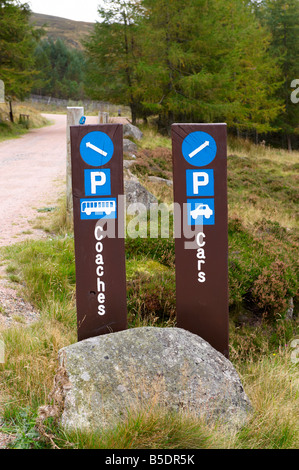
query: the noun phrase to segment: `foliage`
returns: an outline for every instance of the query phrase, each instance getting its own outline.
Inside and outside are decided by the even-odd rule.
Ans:
[[[38,94],[66,99],[84,99],[84,88],[83,84],[85,61],[82,51],[72,48],[68,48],[62,40],[58,38],[55,42],[51,39],[47,40],[45,39],[39,42],[34,54],[35,58],[36,68],[40,71],[32,91]]]
[[[100,23],[96,23],[94,31],[90,36],[88,40],[84,43],[88,57],[86,87],[88,92],[92,98],[109,100],[113,103],[126,105],[130,106],[132,115],[132,121],[135,125],[137,116],[140,112],[140,106],[142,91],[137,65],[140,55],[140,50],[138,30],[139,21],[141,13],[140,1],[109,0],[105,0],[103,8],[99,8],[99,14],[103,19]]]
[[[18,98],[23,99],[31,90],[34,80],[36,71],[35,70],[34,55],[33,55],[37,40],[40,34],[40,30],[35,29],[29,24],[30,12],[28,4],[21,5],[17,0],[0,0],[0,75],[5,84],[6,95],[11,98]]]
[[[261,26],[248,3],[238,0],[186,1],[183,6],[180,0],[167,1],[163,0],[119,1],[115,7],[101,12],[106,21],[97,24],[93,33],[85,44],[89,66],[87,77],[89,85],[88,89],[92,97],[100,97],[104,92],[106,99],[118,100],[130,104],[134,122],[137,116],[145,118],[150,115],[157,115],[159,128],[167,129],[173,121],[189,122],[216,122],[226,121],[230,127],[241,129],[254,129],[260,132],[266,132],[273,128],[272,123],[282,108],[282,102],[274,94],[279,84],[279,69],[275,59],[268,54],[270,36],[266,28]]]
[[[298,131],[299,113],[299,108],[296,104],[291,102],[290,97],[291,90],[290,86],[292,81],[299,76],[299,24],[298,20],[299,14],[299,4],[297,0],[262,0],[258,5],[257,14],[261,19],[263,23],[267,25],[271,33],[270,52],[271,56],[276,57],[280,67],[282,77],[280,86],[277,91],[277,95],[283,100],[284,106],[284,112],[279,113],[275,121],[277,126],[280,131],[287,136],[288,143],[288,147],[291,151],[291,139],[290,135]]]

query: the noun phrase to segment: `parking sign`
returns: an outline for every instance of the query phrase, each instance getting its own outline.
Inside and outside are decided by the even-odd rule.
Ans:
[[[174,202],[181,208],[174,213],[175,233],[177,322],[178,326],[199,335],[228,358],[228,262],[227,217],[227,166],[226,143],[226,124],[173,124],[172,129],[174,196]]]
[[[70,128],[71,138],[72,175],[75,248],[76,274],[76,292],[78,340],[127,329],[126,283],[124,238],[120,232],[123,228],[124,214],[124,206],[120,197],[124,194],[123,177],[123,135],[122,124],[104,124],[95,126],[74,126]],[[106,230],[109,223],[113,223],[113,231]]]

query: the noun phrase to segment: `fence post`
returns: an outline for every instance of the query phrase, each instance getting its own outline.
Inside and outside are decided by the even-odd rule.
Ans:
[[[79,125],[80,118],[84,115],[84,107],[67,107],[67,150],[66,173],[66,212],[67,224],[72,223],[73,217],[73,209],[72,186],[72,180],[71,157],[70,126]]]
[[[109,114],[108,112],[104,112],[100,111],[98,115],[98,120],[99,124],[107,124],[109,120]]]
[[[0,79],[0,104],[3,103],[5,103],[5,86],[3,80]]]

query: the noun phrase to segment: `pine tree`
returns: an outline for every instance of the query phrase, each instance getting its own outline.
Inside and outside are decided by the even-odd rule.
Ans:
[[[284,112],[281,112],[276,120],[276,125],[285,136],[287,141],[288,149],[292,150],[292,134],[299,133],[299,106],[291,102],[291,84],[293,80],[299,78],[299,4],[298,0],[264,0],[257,4],[257,14],[268,27],[272,35],[270,47],[270,53],[278,62],[281,69],[281,85],[277,91],[277,96],[283,100],[284,106]]]
[[[84,79],[85,59],[81,51],[72,48],[68,48],[62,39],[58,38],[56,41],[45,39],[39,43],[35,51],[35,63],[39,73],[33,89],[33,91],[39,94],[51,96],[64,99],[80,99],[84,98],[84,90],[83,83]]]
[[[32,86],[35,74],[33,53],[36,46],[36,41],[39,35],[39,31],[32,28],[29,23],[30,11],[27,4],[21,5],[17,0],[0,0],[0,77],[5,83],[6,94],[10,101],[15,98],[23,99],[30,91]],[[11,120],[13,118],[11,112]]]
[[[274,60],[269,57],[267,50],[270,40],[267,31],[261,27],[247,2],[240,0],[186,0],[183,5],[180,0],[143,0],[148,10],[147,23],[147,35],[149,39],[146,52],[147,73],[143,75],[145,105],[159,113],[161,123],[166,129],[174,120],[203,122],[226,121],[230,126],[253,129],[263,132],[271,130],[271,122],[277,115],[281,107],[279,101],[273,96],[278,80],[278,70]]]
[[[138,62],[140,57],[139,34],[139,22],[143,12],[140,1],[110,0],[104,0],[105,7],[99,9],[99,14],[103,19],[101,23],[97,23],[93,32],[84,44],[88,59],[87,64],[86,86],[87,92],[93,99],[108,100],[114,103],[127,105],[131,108],[132,120],[135,124],[137,116],[142,112],[140,105],[141,92],[138,71]]]

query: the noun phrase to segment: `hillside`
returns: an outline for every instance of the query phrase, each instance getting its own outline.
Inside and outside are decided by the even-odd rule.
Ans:
[[[46,33],[45,36],[51,38],[55,40],[59,38],[63,39],[68,45],[75,48],[82,49],[81,40],[93,30],[94,23],[75,21],[68,19],[47,15],[35,13],[32,13],[31,22],[37,26],[35,27],[43,27]]]

